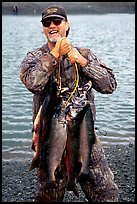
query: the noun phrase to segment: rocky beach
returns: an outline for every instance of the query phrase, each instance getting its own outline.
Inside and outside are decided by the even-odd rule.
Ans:
[[[19,161],[9,162],[3,161],[2,164],[2,202],[34,202],[34,197],[37,190],[38,183],[37,182],[37,174],[36,170],[31,171],[30,173],[29,168],[30,161],[20,162]],[[115,177],[115,181],[118,186],[119,190],[119,193],[118,198],[119,202],[135,202],[135,148],[134,144],[130,144],[125,146],[121,145],[112,146],[110,147],[104,148],[104,150],[110,166],[113,172]],[[80,187],[78,185],[80,196],[78,199],[72,192],[66,192],[65,195],[63,202],[87,202],[87,201]]]

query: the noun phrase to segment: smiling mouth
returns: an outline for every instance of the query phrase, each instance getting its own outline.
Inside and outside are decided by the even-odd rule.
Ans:
[[[59,32],[57,31],[50,31],[49,33],[50,35],[57,34]]]
[[[58,31],[53,31],[49,32],[48,36],[48,40],[51,42],[52,42],[56,43],[59,37],[60,37]]]

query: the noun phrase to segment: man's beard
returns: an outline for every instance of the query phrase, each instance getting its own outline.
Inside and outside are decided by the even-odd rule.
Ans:
[[[48,37],[48,41],[50,41],[52,43],[56,43],[57,41],[57,39],[49,38]]]
[[[47,36],[48,41],[52,43],[55,43],[58,42],[56,41],[62,37],[60,35],[58,38],[54,38]]]

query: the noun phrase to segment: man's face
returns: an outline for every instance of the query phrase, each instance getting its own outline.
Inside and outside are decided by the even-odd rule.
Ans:
[[[51,17],[53,18],[48,18],[44,20],[43,19],[42,25],[43,23],[43,30],[49,42],[54,42],[55,44],[57,40],[62,37],[66,37],[66,31],[67,31],[69,27],[68,22],[65,21],[65,20],[58,17]]]

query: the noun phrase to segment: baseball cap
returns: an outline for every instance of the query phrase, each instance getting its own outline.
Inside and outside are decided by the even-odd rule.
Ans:
[[[67,16],[66,12],[64,8],[60,6],[55,6],[57,5],[53,6],[55,5],[51,6],[50,6],[45,9],[44,10],[42,13],[42,20],[40,21],[42,21],[47,18],[52,17],[59,17],[64,19],[64,17],[67,21]]]

